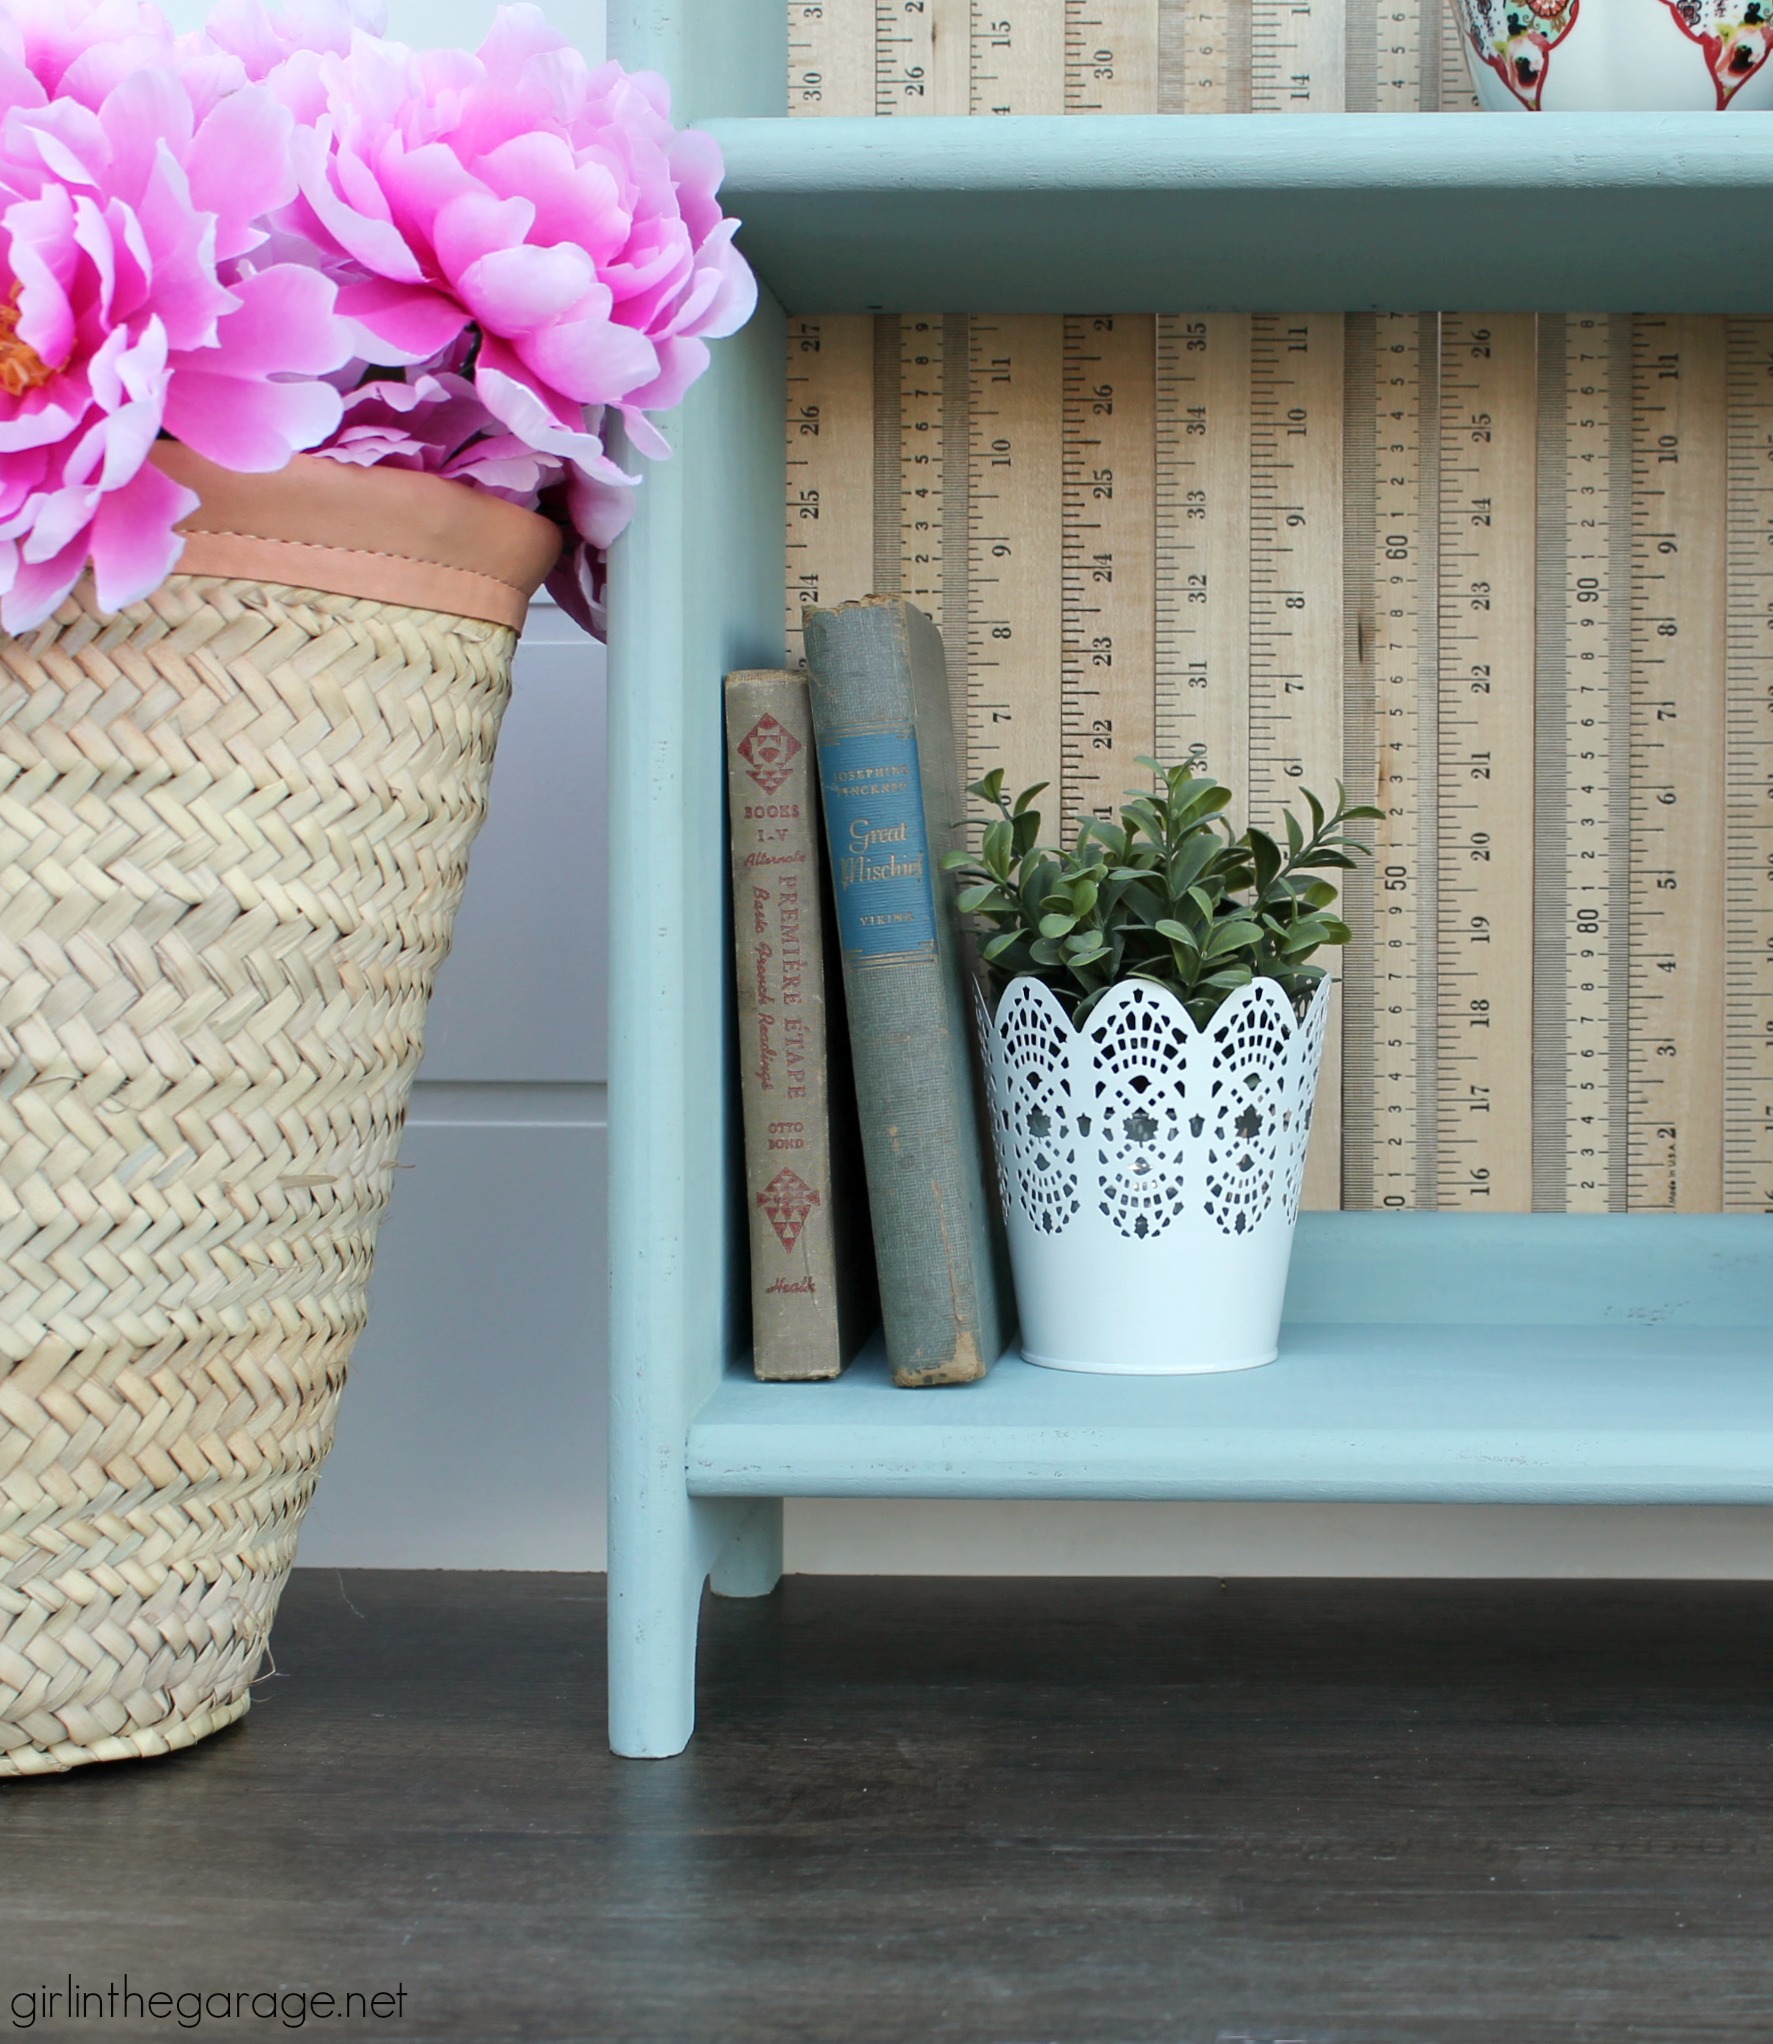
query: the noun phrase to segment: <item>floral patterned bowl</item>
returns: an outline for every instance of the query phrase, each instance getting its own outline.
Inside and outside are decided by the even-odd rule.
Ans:
[[[1461,24],[1477,96],[1484,109],[1502,111],[1761,111],[1773,105],[1773,0],[1449,0]]]

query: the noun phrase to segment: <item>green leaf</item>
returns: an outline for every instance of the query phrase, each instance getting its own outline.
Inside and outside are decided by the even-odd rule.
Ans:
[[[1068,914],[1049,914],[1042,917],[1038,926],[1042,938],[1055,939],[1068,935],[1075,927],[1076,919]]]
[[[1050,784],[1044,781],[1027,787],[1016,797],[1012,813],[1016,818],[1028,812],[1035,798],[1044,792]],[[1001,782],[1001,769],[994,771]]]
[[[1247,832],[1254,871],[1255,884],[1259,893],[1265,894],[1272,885],[1282,869],[1283,858],[1279,847],[1271,837],[1252,826]]]

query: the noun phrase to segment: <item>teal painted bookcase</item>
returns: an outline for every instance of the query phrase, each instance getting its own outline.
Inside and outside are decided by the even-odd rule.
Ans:
[[[779,1576],[785,1496],[1773,1503],[1773,1224],[1761,1217],[1317,1215],[1302,1224],[1281,1363],[1236,1378],[1116,1381],[1035,1371],[1009,1358],[977,1388],[895,1393],[876,1354],[828,1386],[758,1385],[743,1354],[741,1193],[725,947],[720,684],[724,671],[782,659],[784,304],[796,310],[1171,310],[1423,307],[1632,310],[1647,294],[1665,309],[1773,312],[1773,217],[1752,195],[1773,182],[1773,122],[1695,117],[1293,116],[788,122],[783,0],[611,0],[612,53],[671,78],[679,114],[716,128],[765,301],[672,422],[676,459],[650,469],[641,513],[612,562],[610,762],[612,842],[610,1739],[619,1754],[670,1756],[690,1738],[701,1595],[764,1595]]]

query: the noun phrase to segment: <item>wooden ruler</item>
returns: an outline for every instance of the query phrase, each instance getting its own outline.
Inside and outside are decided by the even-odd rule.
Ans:
[[[905,315],[898,322],[897,450],[893,467],[898,489],[899,589],[942,627],[946,622],[947,460],[948,387],[944,321],[940,315]]]
[[[1050,826],[1057,820],[1060,785],[1060,720],[1063,415],[1062,321],[1046,317],[978,315],[970,322],[968,380],[968,506],[965,736],[968,781],[1001,765],[1010,793],[1039,781],[1051,789],[1041,806]]]
[[[1405,1209],[1434,1203],[1435,942],[1434,836],[1437,637],[1438,320],[1433,315],[1389,314],[1350,322],[1348,378],[1349,455],[1345,532],[1355,636],[1348,724],[1349,786],[1384,812],[1367,830],[1372,864],[1349,878],[1350,919],[1357,937],[1345,964],[1344,1197],[1349,1205]]]
[[[862,116],[875,112],[875,24],[873,0],[788,0],[788,112],[792,115],[829,116]]]
[[[1339,0],[1247,0],[1250,23],[1250,102],[1256,112],[1300,112],[1343,111],[1345,101],[1347,19]]]
[[[1559,315],[1540,319],[1540,375],[1537,682],[1538,746],[1534,824],[1535,879],[1533,1204],[1538,1210],[1598,1212],[1622,1209],[1626,1200],[1625,1057],[1629,979],[1630,477],[1630,322],[1604,316]]]
[[[1727,341],[1728,419],[1727,779],[1726,1022],[1723,1206],[1728,1210],[1773,1212],[1773,321],[1739,319],[1729,322]]]
[[[788,0],[789,111],[798,114],[1240,112],[1463,108],[1475,105],[1452,10],[1441,0],[997,0]]]
[[[790,661],[802,659],[800,620],[806,606],[837,603],[867,592],[873,581],[873,426],[874,330],[870,317],[848,315],[790,319],[788,339],[786,512],[788,576],[786,630]]]
[[[1158,320],[1156,507],[1156,738],[1158,755],[1169,762],[1192,756],[1237,792],[1241,808],[1249,787],[1250,320],[1246,315],[1165,316]]]
[[[1438,759],[1437,1118],[1438,1204],[1514,1213],[1531,1207],[1535,500],[1536,364],[1532,315],[1447,315],[1442,319]]]
[[[1722,988],[1725,866],[1724,784],[1725,528],[1726,470],[1724,325],[1719,319],[1639,317],[1633,338],[1632,903],[1630,1204],[1642,1210],[1714,1211],[1722,1198],[1723,1061]]]
[[[983,0],[975,9],[971,69],[971,110],[976,114],[1053,114],[1067,111],[1066,66],[1066,10],[1048,0]]]
[[[1165,0],[1160,18],[1158,111],[1177,113],[1229,113],[1249,111],[1249,9],[1245,0]]]
[[[1063,334],[1062,662],[1061,669],[1061,815],[1068,840],[1084,814],[1113,818],[1129,788],[1149,786],[1150,774],[1136,762],[1153,754],[1155,739],[1155,321],[1151,316],[1067,318]]]
[[[1283,808],[1303,810],[1302,791],[1308,788],[1330,803],[1343,773],[1343,319],[1341,314],[1260,315],[1251,317],[1251,493],[1249,583],[1249,796],[1251,821],[1278,835]],[[1333,1025],[1326,1046],[1304,1194],[1308,1206],[1340,1205],[1340,1031]]]
[[[1065,112],[1076,114],[1136,114],[1158,111],[1159,0],[1069,0],[1064,21]]]
[[[873,112],[878,115],[922,115],[968,112],[969,45],[969,0],[874,0],[873,65],[874,87]]]

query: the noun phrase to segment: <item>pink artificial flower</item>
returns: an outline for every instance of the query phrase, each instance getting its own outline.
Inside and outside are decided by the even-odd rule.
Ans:
[[[0,13],[0,564],[0,620],[11,633],[32,629],[55,610],[90,562],[102,607],[112,611],[149,593],[175,565],[183,544],[172,528],[197,502],[148,460],[163,431],[235,471],[272,471],[334,430],[341,398],[322,378],[349,356],[350,332],[334,311],[334,285],[314,267],[252,261],[266,239],[260,217],[291,198],[291,116],[267,91],[239,88],[215,98],[206,113],[182,75],[166,64],[147,10],[102,0],[74,17],[82,34],[110,33],[114,17],[133,16],[157,55],[85,103],[70,92],[53,97],[39,72],[63,85],[106,69],[33,34],[66,0]]]
[[[556,466],[540,483],[586,547],[602,550],[628,520],[637,481],[609,456],[604,415],[614,409],[637,453],[663,457],[670,449],[645,412],[675,405],[708,362],[706,339],[733,333],[752,313],[757,289],[715,197],[723,166],[709,138],[672,129],[664,81],[608,64],[594,73],[531,4],[503,7],[479,52],[418,52],[359,33],[340,55],[336,22],[321,53],[306,48],[277,60],[278,40],[236,12],[215,33],[294,111],[301,198],[278,218],[280,234],[309,241],[339,287],[339,310],[359,323],[364,362],[465,375],[487,416],[488,438],[510,437]],[[595,565],[567,558],[549,586],[583,620],[590,616]],[[411,406],[403,415],[407,439],[429,441],[432,422],[448,439],[460,420]],[[362,459],[368,414],[356,409],[356,436],[318,451]]]

